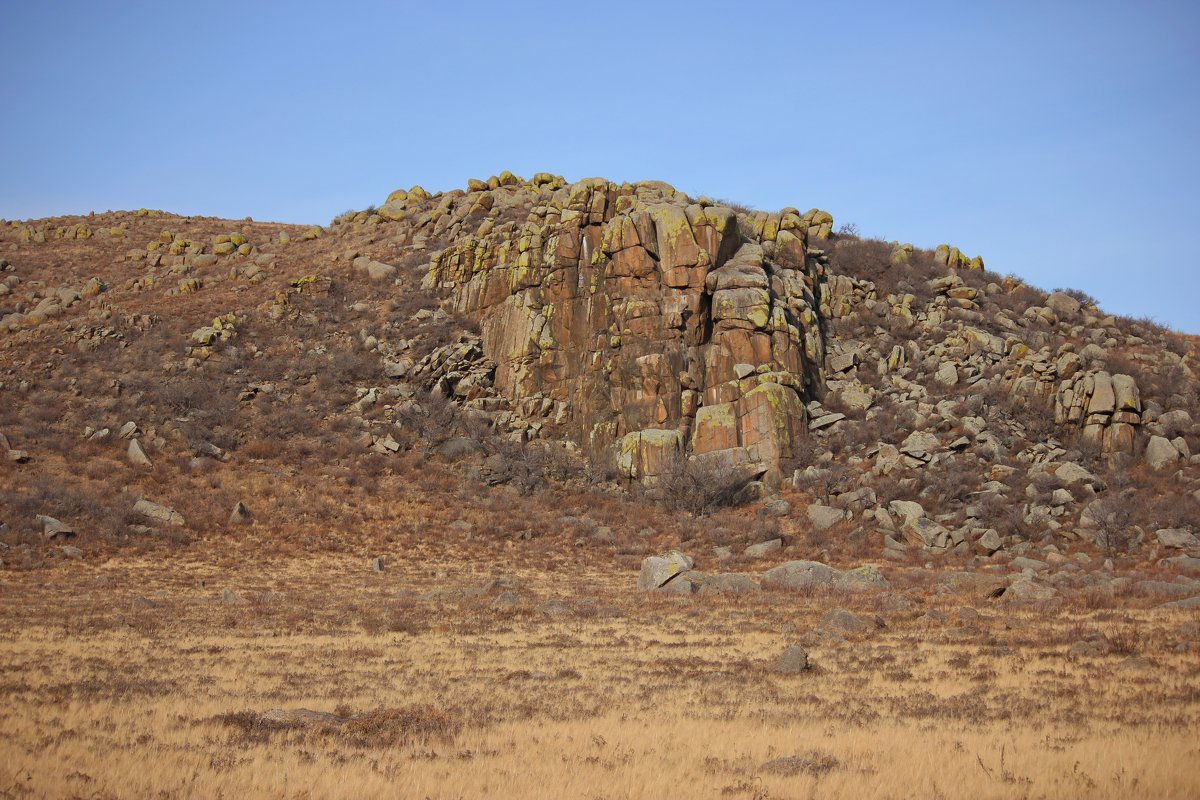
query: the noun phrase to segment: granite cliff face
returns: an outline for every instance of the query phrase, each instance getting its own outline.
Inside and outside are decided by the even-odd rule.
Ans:
[[[805,400],[817,397],[823,380],[822,298],[828,295],[821,263],[808,255],[808,239],[828,235],[830,217],[818,211],[744,215],[706,200],[693,201],[663,183],[615,184],[600,178],[570,184],[540,179],[528,185],[503,186],[444,197],[435,227],[451,232],[453,244],[433,255],[425,285],[450,291],[455,310],[480,319],[484,353],[496,363],[495,388],[515,406],[536,406],[594,454],[617,446],[622,470],[631,477],[655,476],[674,455],[684,453],[767,474],[776,479],[794,464],[794,443],[806,434]],[[523,221],[474,220],[482,208],[510,208],[533,196],[536,204]],[[394,199],[384,209],[396,215],[400,201]]]

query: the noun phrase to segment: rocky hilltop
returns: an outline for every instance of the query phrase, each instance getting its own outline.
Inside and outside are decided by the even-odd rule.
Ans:
[[[690,490],[702,512],[723,488],[742,502],[783,490],[802,493],[806,509],[793,524],[823,530],[840,525],[897,560],[912,552],[987,554],[1026,543],[1100,542],[1106,547],[1192,548],[1200,498],[1200,401],[1195,340],[1148,322],[1108,316],[1080,291],[1042,292],[946,244],[931,250],[859,238],[819,209],[766,212],[680,192],[663,182],[622,183],[539,174],[525,180],[506,172],[450,192],[398,189],[377,207],[345,213],[323,228],[181,217],[150,211],[7,223],[1,228],[0,324],[6,461],[19,483],[38,474],[39,447],[67,457],[73,440],[121,450],[126,460],[151,470],[161,456],[184,458],[190,466],[272,457],[268,434],[319,441],[333,459],[413,451],[466,466],[468,474],[493,484],[513,480],[514,445],[523,455],[553,446],[559,458],[590,463],[593,475],[666,498]],[[32,525],[31,517],[5,519],[10,537]],[[29,509],[31,492],[13,488],[13,508]],[[454,419],[431,433],[445,400]]]

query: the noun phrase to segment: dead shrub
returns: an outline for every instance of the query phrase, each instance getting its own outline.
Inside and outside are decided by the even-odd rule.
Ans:
[[[698,516],[704,516],[721,508],[734,506],[740,503],[746,485],[755,478],[754,474],[744,469],[722,465],[714,460],[687,456],[681,454],[670,462],[666,471],[658,477],[655,490],[661,505],[670,510],[689,512]]]

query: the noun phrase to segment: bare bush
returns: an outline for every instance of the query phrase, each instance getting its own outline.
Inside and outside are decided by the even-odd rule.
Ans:
[[[755,478],[754,474],[747,469],[725,466],[715,460],[681,455],[671,460],[666,471],[657,478],[655,489],[661,504],[669,510],[689,512],[699,516],[710,514],[718,509],[738,505],[747,484]]]

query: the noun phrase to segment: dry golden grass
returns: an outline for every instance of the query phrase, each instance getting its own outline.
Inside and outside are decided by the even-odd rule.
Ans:
[[[1186,614],[1159,610],[1071,612],[1052,617],[994,607],[977,596],[910,588],[911,612],[877,612],[885,627],[809,645],[813,669],[795,677],[773,673],[772,660],[840,605],[871,621],[880,605],[878,596],[800,596],[767,592],[740,598],[676,598],[632,593],[634,574],[552,553],[556,571],[467,556],[457,542],[393,554],[385,573],[372,573],[362,558],[331,554],[217,564],[192,547],[173,558],[119,557],[98,565],[73,563],[53,570],[3,573],[0,632],[0,796],[7,797],[861,797],[1196,797],[1200,772],[1190,767],[1200,753],[1200,660]],[[263,723],[263,711],[302,708],[337,714],[352,721],[304,725]],[[1112,655],[1069,659],[1068,646],[1099,630],[1117,645]],[[498,604],[503,587],[483,588],[499,573],[517,579],[515,606]],[[550,618],[541,607],[552,598],[566,605],[567,615]]]

